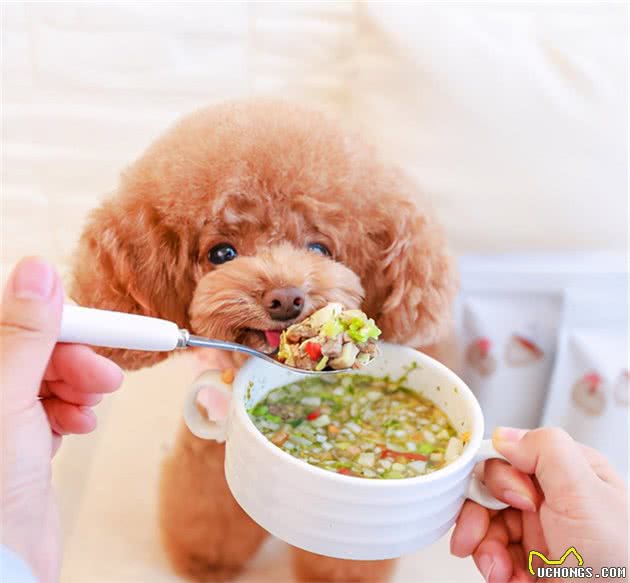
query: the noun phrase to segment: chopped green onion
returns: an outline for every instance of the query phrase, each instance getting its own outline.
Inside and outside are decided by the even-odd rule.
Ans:
[[[433,452],[434,448],[434,446],[429,443],[424,442],[426,443],[423,443],[417,448],[417,452],[423,455],[428,455]]]
[[[329,357],[327,356],[323,356],[317,364],[315,368],[316,371],[320,371],[324,369],[326,366],[329,359]]]
[[[259,417],[263,416],[268,412],[268,408],[265,404],[261,404],[252,409],[252,415]]]

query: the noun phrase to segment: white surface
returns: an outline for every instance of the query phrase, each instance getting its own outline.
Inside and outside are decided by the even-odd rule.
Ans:
[[[178,327],[175,323],[162,319],[105,310],[101,310],[71,305],[65,305],[63,310],[59,342],[87,344],[94,346],[127,349],[153,351],[170,351],[176,349],[180,336]]]

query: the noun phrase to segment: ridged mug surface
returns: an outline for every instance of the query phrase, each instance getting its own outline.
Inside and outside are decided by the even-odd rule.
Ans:
[[[470,431],[471,437],[461,457],[444,468],[428,475],[405,479],[377,480],[346,476],[315,467],[295,458],[269,442],[255,427],[246,410],[265,396],[272,389],[301,379],[299,375],[260,361],[250,360],[236,377],[228,425],[225,465],[226,478],[232,494],[247,514],[272,534],[293,545],[315,553],[345,559],[372,560],[398,557],[433,543],[450,529],[466,497],[472,471],[483,434],[483,418],[478,403],[466,385],[452,372],[436,361],[412,349],[395,345],[381,344],[381,357],[359,372],[376,376],[400,377],[414,363],[418,366],[408,373],[407,385],[430,399],[444,411],[457,431]]]

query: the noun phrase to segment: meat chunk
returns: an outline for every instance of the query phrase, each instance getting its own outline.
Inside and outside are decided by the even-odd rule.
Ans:
[[[324,342],[321,347],[322,353],[325,356],[332,358],[339,356],[341,352],[343,343],[342,341],[342,337],[343,336],[339,335],[335,338],[329,339]]]
[[[294,343],[298,343],[309,338],[317,336],[317,332],[308,325],[301,325],[299,324],[294,327],[291,327],[287,333],[287,341]]]
[[[297,356],[295,360],[295,367],[305,370],[314,370],[317,363],[312,360],[307,354],[302,356]]]
[[[360,347],[361,351],[361,352],[366,353],[372,356],[376,356],[378,354],[378,350],[376,342],[372,340],[370,340],[362,346]]]

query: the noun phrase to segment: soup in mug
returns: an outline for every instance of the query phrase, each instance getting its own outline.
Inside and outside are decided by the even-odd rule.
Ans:
[[[405,386],[406,377],[396,380],[357,374],[340,374],[333,376],[308,378],[273,390],[248,412],[256,426],[273,444],[295,457],[323,469],[351,476],[376,479],[393,479],[417,477],[438,470],[454,460],[462,453],[468,434],[458,435],[444,413],[429,400]]]

